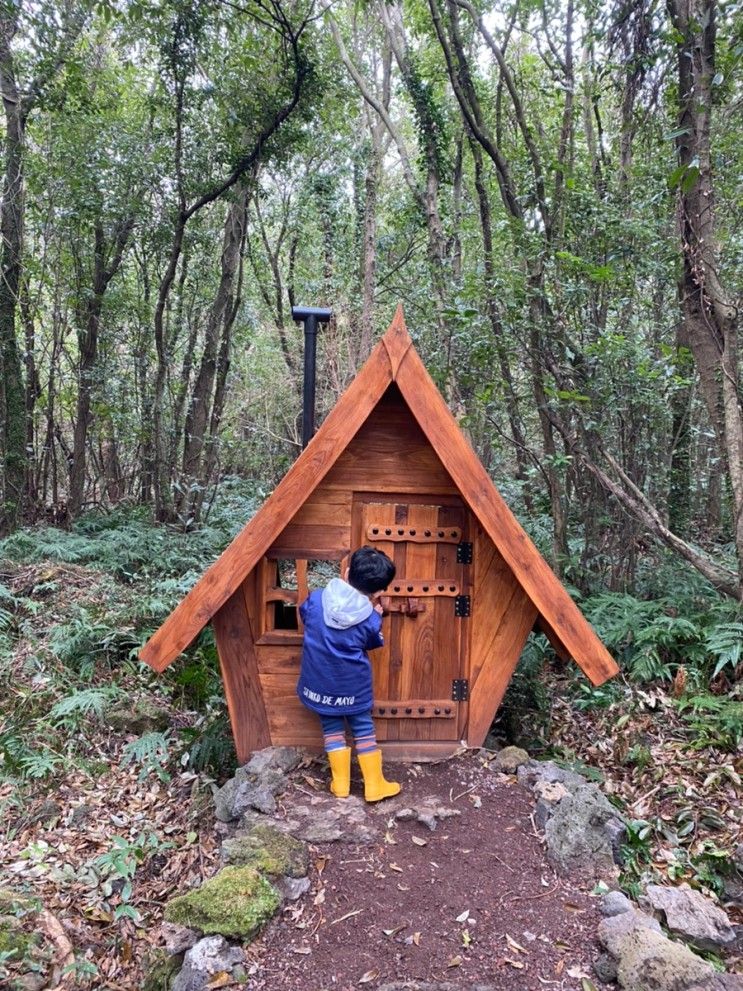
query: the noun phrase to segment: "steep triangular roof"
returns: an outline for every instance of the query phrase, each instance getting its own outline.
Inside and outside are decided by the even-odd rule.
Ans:
[[[540,624],[555,646],[574,659],[594,684],[600,684],[619,671],[614,661],[505,503],[457,424],[411,343],[400,305],[388,330],[318,431],[265,503],[144,646],[139,657],[159,672],[169,665],[193,640],[238,587],[333,466],[391,384],[395,382],[414,417],[465,500],[539,612]]]

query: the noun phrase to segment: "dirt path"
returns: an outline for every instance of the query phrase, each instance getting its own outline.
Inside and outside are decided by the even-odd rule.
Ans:
[[[529,794],[512,779],[494,773],[480,755],[472,754],[439,764],[389,767],[403,784],[401,797],[371,807],[356,800],[376,834],[372,844],[322,843],[312,846],[311,889],[274,919],[248,951],[251,962],[249,988],[255,991],[340,991],[404,981],[443,982],[465,989],[482,982],[496,989],[582,989],[584,979],[591,978],[591,961],[598,951],[595,936],[599,918],[589,883],[557,876],[547,862],[531,818],[533,807]],[[297,804],[324,803],[325,775],[312,767],[283,797],[282,815],[291,816]],[[437,805],[442,815],[433,831],[423,822],[395,817],[403,808]],[[361,795],[361,781],[353,782],[352,795]]]

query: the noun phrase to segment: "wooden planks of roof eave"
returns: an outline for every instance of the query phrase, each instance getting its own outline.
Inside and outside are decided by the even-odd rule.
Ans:
[[[595,686],[599,685],[618,673],[618,667],[596,634],[506,504],[456,422],[417,353],[411,347],[403,354],[395,375],[395,381],[410,409],[467,503],[486,531],[567,654],[571,656]]]
[[[163,671],[190,644],[237,588],[306,499],[327,474],[376,405],[393,379],[393,369],[402,359],[411,343],[405,324],[402,309],[399,305],[391,325],[355,378],[323,423],[316,434],[260,509],[178,605],[140,651],[140,659],[158,671]]]

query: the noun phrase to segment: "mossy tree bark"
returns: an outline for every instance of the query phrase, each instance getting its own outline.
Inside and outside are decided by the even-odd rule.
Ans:
[[[668,11],[678,38],[677,48],[679,109],[677,145],[679,166],[673,176],[678,192],[678,214],[683,270],[681,280],[681,306],[686,335],[696,364],[700,388],[725,466],[732,504],[733,538],[737,553],[740,594],[743,599],[743,404],[741,399],[738,332],[739,310],[720,277],[720,250],[715,217],[715,194],[710,137],[712,120],[717,6],[715,0],[668,0]]]

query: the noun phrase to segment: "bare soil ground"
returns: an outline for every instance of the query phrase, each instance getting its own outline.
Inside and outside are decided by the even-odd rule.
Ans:
[[[492,772],[481,755],[471,754],[447,762],[406,766],[388,765],[388,775],[403,782],[403,800],[368,806],[370,818],[380,829],[381,841],[372,845],[324,844],[313,847],[312,888],[300,901],[287,906],[249,950],[252,962],[249,988],[264,991],[343,991],[361,986],[372,988],[394,981],[448,982],[464,989],[482,981],[498,989],[582,988],[598,949],[595,940],[598,917],[591,881],[558,877],[549,866],[531,817],[533,806],[529,794],[512,779]],[[421,822],[395,820],[394,807],[419,803],[430,796],[461,813],[439,822],[434,832]],[[283,801],[288,810],[297,798],[289,792]],[[361,794],[361,782],[354,782],[352,793]]]
[[[547,863],[531,817],[533,800],[515,781],[492,772],[484,755],[474,753],[440,764],[388,765],[389,775],[403,782],[402,799],[364,806],[379,839],[373,844],[328,843],[312,846],[311,891],[285,907],[248,949],[249,991],[319,991],[381,986],[388,981],[443,981],[465,989],[480,981],[499,989],[581,989],[596,950],[597,914],[589,880],[558,878]],[[191,791],[197,783],[194,775],[181,775],[168,783],[138,780],[134,770],[114,765],[104,772],[95,780],[71,775],[56,788],[49,819],[34,819],[43,809],[41,802],[13,823],[0,852],[5,885],[34,895],[44,914],[28,916],[28,928],[40,931],[36,973],[62,979],[62,988],[141,989],[153,952],[160,943],[158,925],[166,900],[219,870],[218,839],[207,793]],[[137,919],[114,918],[123,883],[120,872],[112,872],[113,892],[105,891],[90,866],[115,844],[117,835],[132,845],[121,857],[131,858]],[[327,771],[317,763],[299,773],[282,800],[283,812],[327,791]],[[430,798],[461,813],[438,822],[434,832],[420,822],[395,820],[394,809]],[[353,781],[352,794],[362,795],[361,780]],[[149,850],[147,836],[158,837]]]
[[[312,890],[278,916],[248,950],[251,963],[250,987],[256,991],[319,991],[324,988],[373,987],[402,978],[443,981],[465,988],[480,980],[501,988],[562,988],[583,991],[595,949],[596,914],[591,882],[555,877],[531,822],[531,798],[511,779],[501,780],[472,755],[450,763],[398,767],[406,799],[434,795],[463,814],[439,823],[434,833],[421,824],[394,821],[387,802],[369,809],[370,821],[383,824],[376,845],[322,845],[313,850]],[[31,963],[49,988],[64,975],[63,987],[141,991],[152,957],[162,945],[158,930],[166,901],[215,874],[221,864],[209,785],[197,775],[175,768],[167,781],[123,760],[123,746],[135,737],[113,731],[92,720],[85,733],[86,758],[16,802],[11,784],[1,785],[0,887],[30,895],[38,909],[21,916],[25,931],[39,935],[26,954],[5,961],[13,980]],[[642,880],[705,885],[720,856],[740,842],[743,811],[737,756],[723,750],[690,748],[689,733],[663,694],[637,690],[631,719],[621,704],[585,712],[573,709],[553,684],[552,735],[555,746],[581,770],[605,772],[604,791],[621,800],[628,816],[643,821],[647,834],[629,865]],[[298,795],[287,794],[286,803],[327,791],[327,771],[314,764],[297,778]],[[6,705],[27,704],[37,686],[18,669],[18,693]],[[742,910],[727,906],[732,922],[743,923]]]

